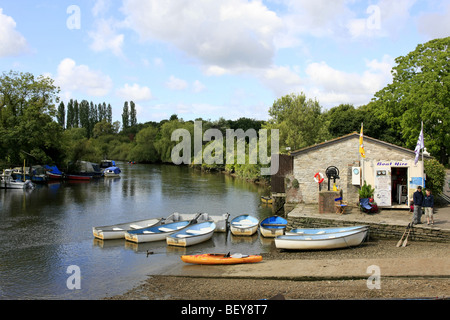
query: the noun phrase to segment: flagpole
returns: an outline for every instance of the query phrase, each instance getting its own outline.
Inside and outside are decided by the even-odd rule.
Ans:
[[[422,187],[425,189],[424,171],[425,167],[424,169],[424,160],[423,158],[424,148],[422,148]],[[421,121],[421,128],[423,145],[424,147],[424,143],[423,126],[423,121]]]
[[[364,179],[364,171],[365,173],[364,166],[364,159],[361,153],[360,154],[361,173],[361,179],[362,177],[361,186],[362,188],[362,184],[363,185],[365,180]],[[362,121],[361,128],[363,128],[363,123]]]

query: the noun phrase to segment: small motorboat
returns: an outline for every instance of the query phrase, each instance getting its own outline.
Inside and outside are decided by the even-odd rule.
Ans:
[[[11,174],[12,174],[12,170],[11,169],[7,169],[5,170],[4,170],[2,175],[0,175],[0,189],[34,189],[34,184],[29,180],[23,181],[19,179],[14,179]]]
[[[272,216],[262,220],[260,223],[260,232],[262,236],[267,237],[275,237],[280,235],[284,235],[288,221],[282,217],[278,216]]]
[[[286,232],[286,235],[313,235],[330,234],[339,233],[358,230],[361,229],[368,228],[368,226],[366,225],[360,225],[356,226],[339,227],[325,228],[296,228]]]
[[[57,167],[58,166],[53,166],[45,165],[44,167],[49,180],[59,180],[63,179],[64,175]]]
[[[357,230],[331,234],[309,235],[283,235],[275,238],[275,245],[277,249],[298,250],[318,250],[337,249],[358,246],[366,239],[368,232],[368,228],[365,228]]]
[[[263,259],[261,255],[245,255],[238,253],[230,255],[230,253],[226,254],[209,254],[187,255],[182,255],[180,259],[184,262],[193,264],[212,265],[229,265],[234,264],[255,263],[259,262]]]
[[[93,227],[93,233],[94,237],[102,240],[119,239],[125,238],[125,233],[130,230],[140,229],[152,226],[156,226],[160,225],[164,222],[164,218],[154,218],[150,219],[142,220],[113,225],[105,226]]]
[[[204,242],[210,239],[213,235],[216,227],[214,222],[208,222],[205,222],[193,224],[181,230],[171,234],[166,237],[166,241],[168,245],[179,246],[187,247],[193,245]]]
[[[109,167],[104,169],[104,173],[103,171],[105,177],[120,177],[121,169],[117,167]]]
[[[259,222],[258,219],[250,215],[241,215],[232,219],[230,225],[230,230],[233,235],[240,236],[251,236],[257,231]]]
[[[132,242],[139,243],[147,242],[160,241],[165,240],[167,236],[188,226],[197,223],[196,219],[188,221],[181,221],[157,226],[153,226],[134,230],[130,230],[125,233],[125,239]]]

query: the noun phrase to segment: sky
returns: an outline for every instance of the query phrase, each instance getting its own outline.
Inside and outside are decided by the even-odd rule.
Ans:
[[[60,99],[66,103],[71,99],[92,101],[96,104],[105,102],[113,107],[113,121],[120,120],[125,101],[135,101],[138,122],[160,121],[174,114],[185,120],[200,118],[213,121],[222,118],[235,120],[243,116],[263,121],[269,118],[268,111],[275,101],[285,95],[304,93],[307,98],[316,99],[325,110],[348,102],[356,107],[369,103],[376,92],[392,82],[391,71],[397,57],[405,55],[414,50],[418,44],[450,35],[450,0],[382,0],[376,1],[340,0],[114,0],[57,0],[0,0],[0,72],[19,71],[52,77],[60,88]]]

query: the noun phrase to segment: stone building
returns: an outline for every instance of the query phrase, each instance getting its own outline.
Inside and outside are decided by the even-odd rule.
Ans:
[[[359,192],[361,185],[365,182],[375,188],[374,198],[379,207],[398,208],[407,208],[414,192],[419,184],[424,186],[424,169],[421,156],[418,163],[414,164],[415,155],[414,151],[366,136],[364,136],[365,159],[361,158],[359,151],[359,133],[356,132],[328,141],[291,152],[293,160],[293,168],[291,172],[285,175],[286,211],[300,203],[309,204],[319,204],[319,184],[314,179],[318,172],[316,180],[320,179],[320,173],[324,179],[320,187],[322,191],[328,190],[328,184],[329,180],[326,175],[327,168],[334,165],[339,171],[339,179],[330,181],[330,190],[333,190],[334,183],[345,201],[351,206],[357,206],[359,202]]]

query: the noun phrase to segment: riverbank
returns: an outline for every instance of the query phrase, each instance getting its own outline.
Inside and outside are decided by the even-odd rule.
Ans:
[[[396,241],[382,240],[373,240],[364,243],[359,247],[340,250],[305,252],[290,252],[274,249],[263,255],[263,261],[258,264],[226,266],[204,266],[187,264],[180,262],[158,274],[152,274],[144,283],[124,294],[106,298],[116,300],[249,300],[267,299],[279,295],[286,299],[390,299],[450,297],[450,258],[448,254],[448,244],[410,241],[407,247],[396,248]],[[374,272],[366,270],[370,266],[378,266],[380,273],[380,289],[368,289],[367,280]]]

